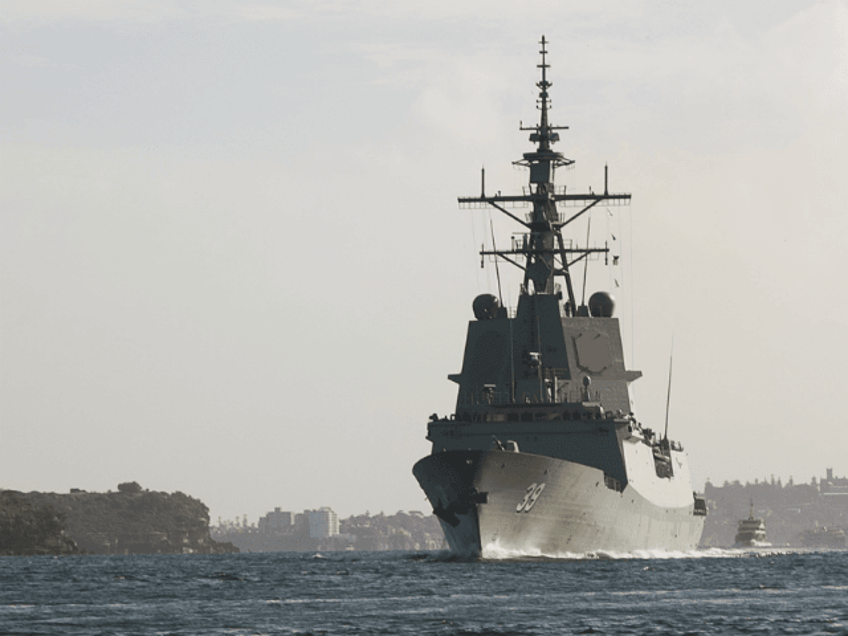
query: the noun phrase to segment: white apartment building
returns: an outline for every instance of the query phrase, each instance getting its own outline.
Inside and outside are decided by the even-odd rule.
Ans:
[[[339,522],[338,515],[328,507],[323,507],[316,510],[311,510],[305,511],[307,515],[309,527],[309,536],[315,538],[327,538],[339,534]]]

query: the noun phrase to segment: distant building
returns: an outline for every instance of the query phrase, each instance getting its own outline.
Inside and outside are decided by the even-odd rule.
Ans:
[[[280,507],[276,507],[274,512],[268,512],[265,516],[260,518],[258,524],[258,529],[261,534],[273,534],[286,531],[290,529],[292,525],[292,512],[282,511]]]
[[[339,522],[338,515],[328,507],[323,507],[317,510],[312,510],[304,511],[308,518],[309,532],[309,536],[315,538],[327,538],[339,534]]]
[[[731,546],[740,519],[744,519],[749,513],[751,501],[755,504],[754,517],[766,519],[768,539],[773,545],[803,545],[805,534],[822,527],[848,531],[848,478],[835,476],[833,468],[826,468],[826,476],[818,479],[813,477],[809,484],[795,483],[791,477],[784,485],[779,479],[763,480],[742,484],[738,481],[717,487],[708,482],[704,486],[710,513],[707,519],[701,542],[702,546]]]
[[[848,502],[848,478],[834,477],[832,468],[826,468],[827,476],[819,481],[819,489],[822,496],[833,501]]]

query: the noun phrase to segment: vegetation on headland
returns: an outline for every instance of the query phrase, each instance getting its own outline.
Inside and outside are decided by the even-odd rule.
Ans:
[[[144,490],[135,481],[118,485],[118,492],[92,493],[74,489],[68,494],[30,492],[26,494],[16,493],[18,499],[23,498],[35,512],[29,516],[29,532],[39,536],[53,528],[46,513],[37,513],[43,509],[52,510],[62,515],[66,523],[65,534],[84,552],[96,554],[169,554],[238,552],[237,548],[229,544],[217,542],[210,537],[208,508],[198,500],[179,492],[171,494]],[[28,553],[10,550],[7,554],[21,554]],[[0,535],[0,546],[5,539]]]

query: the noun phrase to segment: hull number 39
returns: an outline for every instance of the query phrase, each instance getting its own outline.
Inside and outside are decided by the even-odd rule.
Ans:
[[[545,487],[545,483],[532,483],[526,490],[525,495],[521,502],[517,505],[516,510],[517,513],[524,512],[529,512],[533,507]]]

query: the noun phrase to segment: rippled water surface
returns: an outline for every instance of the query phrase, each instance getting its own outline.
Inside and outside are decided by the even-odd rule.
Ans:
[[[848,634],[848,552],[794,552],[762,550],[697,552],[685,555],[608,555],[569,559],[515,559],[456,561],[441,553],[287,553],[163,556],[0,557],[0,633],[7,634],[487,634]]]

